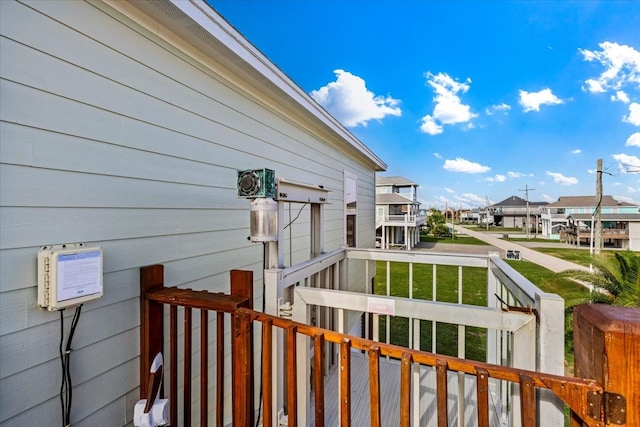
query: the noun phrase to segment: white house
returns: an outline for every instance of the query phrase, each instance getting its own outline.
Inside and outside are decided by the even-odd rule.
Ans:
[[[544,238],[557,240],[561,239],[577,245],[588,245],[591,238],[591,230],[594,219],[593,217],[598,203],[595,196],[565,196],[543,207],[541,212],[542,228],[542,234]],[[640,250],[640,207],[629,203],[619,201],[610,196],[604,195],[601,201],[601,218],[603,225],[603,241],[606,246],[625,249]]]
[[[61,372],[59,354],[61,314],[38,309],[36,257],[41,246],[77,242],[104,248],[104,297],[85,304],[74,336],[71,368],[74,394],[71,422],[75,426],[119,426],[131,423],[133,406],[139,397],[139,267],[157,263],[165,264],[167,284],[220,292],[228,291],[228,271],[235,268],[254,271],[257,308],[262,298],[262,245],[249,242],[249,201],[237,196],[237,170],[271,168],[280,177],[328,189],[328,203],[323,206],[323,247],[328,251],[348,244],[373,248],[375,239],[375,173],[386,169],[384,162],[351,134],[202,0],[117,1],[5,1],[0,2],[0,215],[0,422],[4,427],[59,424]],[[287,249],[282,263],[290,265],[309,258],[310,207],[300,202],[285,210],[282,222],[289,224],[281,246]],[[72,313],[67,309],[63,314],[66,336]],[[349,277],[364,283],[353,270]]]
[[[421,213],[417,195],[418,184],[403,177],[385,177],[378,175],[376,179],[376,227],[381,247],[386,248],[400,246],[409,250],[417,244],[420,238],[419,234],[420,226],[426,222],[426,216]]]

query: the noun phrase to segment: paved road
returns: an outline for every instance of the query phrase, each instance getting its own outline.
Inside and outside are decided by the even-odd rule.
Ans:
[[[538,252],[527,247],[525,245],[529,246],[532,244],[528,242],[522,244],[519,242],[514,242],[503,240],[487,234],[471,230],[461,226],[456,226],[456,230],[461,234],[465,234],[483,241],[494,247],[486,251],[499,249],[498,251],[516,250],[520,251],[523,258],[549,269],[550,271],[558,272],[570,269],[578,269],[588,271],[588,268],[580,265]],[[460,249],[466,245],[456,245]]]

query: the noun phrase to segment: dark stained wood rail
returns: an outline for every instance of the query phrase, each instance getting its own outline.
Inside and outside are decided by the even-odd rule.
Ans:
[[[380,425],[380,391],[379,362],[380,357],[388,357],[400,360],[400,426],[410,425],[411,419],[410,404],[411,370],[414,363],[436,368],[436,391],[438,426],[448,426],[447,385],[447,372],[452,371],[461,372],[477,377],[478,421],[479,426],[489,426],[489,378],[507,381],[520,385],[520,393],[522,425],[527,427],[536,425],[536,388],[551,389],[578,415],[586,425],[593,427],[603,427],[602,417],[598,418],[590,415],[587,395],[591,393],[603,393],[602,387],[594,381],[572,377],[567,377],[478,362],[415,350],[355,337],[271,316],[239,307],[237,315],[269,326],[270,334],[274,327],[286,330],[288,353],[295,354],[295,341],[292,337],[292,331],[315,340],[320,335],[323,340],[339,345],[340,371],[340,426],[350,426],[350,357],[351,349],[362,350],[369,353],[369,370],[371,426]],[[297,396],[296,382],[288,381],[288,398],[289,402]],[[302,421],[295,418],[297,414],[289,413],[289,425],[305,425]],[[297,370],[294,357],[288,360],[288,375]],[[322,352],[315,351],[314,366],[322,366]],[[324,418],[316,412],[316,424],[321,426],[324,422]],[[319,387],[321,379],[315,374],[313,388]],[[267,349],[269,342],[263,342],[263,348]],[[297,424],[291,424],[292,419],[296,420]],[[316,402],[316,409],[320,406]],[[319,398],[317,392],[315,398]]]
[[[183,339],[182,388],[183,416],[181,425],[190,426],[192,422],[191,406],[192,390],[193,310],[200,310],[200,376],[199,387],[200,406],[199,417],[201,426],[208,426],[209,388],[209,332],[208,328],[209,312],[214,312],[216,321],[216,385],[215,390],[216,426],[224,426],[224,354],[225,314],[230,317],[233,334],[232,347],[232,359],[246,362],[231,364],[233,379],[245,378],[232,391],[234,402],[244,401],[244,406],[233,412],[234,419],[246,420],[249,424],[253,422],[253,411],[247,411],[246,407],[253,407],[253,344],[251,340],[252,326],[249,321],[240,325],[234,316],[240,307],[251,308],[253,299],[253,280],[251,272],[235,270],[230,272],[231,288],[232,295],[220,294],[173,287],[164,287],[164,268],[161,264],[140,268],[141,310],[141,329],[140,386],[141,398],[145,398],[149,387],[148,374],[152,360],[158,352],[163,352],[164,336],[164,306],[169,305],[169,389],[170,425],[178,426],[178,413],[179,365],[178,361],[179,347],[178,308],[183,307]],[[161,397],[166,393],[161,388]]]
[[[523,370],[425,352],[346,335],[254,311],[251,307],[253,281],[251,272],[231,271],[231,295],[164,287],[162,266],[152,266],[141,269],[141,395],[146,397],[150,362],[163,345],[163,305],[169,305],[170,397],[171,425],[178,425],[178,307],[183,307],[183,392],[182,425],[191,426],[192,327],[193,309],[200,309],[200,355],[200,425],[207,425],[208,411],[208,341],[208,312],[215,312],[217,322],[216,375],[216,426],[223,426],[224,380],[224,314],[231,318],[232,350],[231,364],[233,385],[231,389],[233,426],[251,427],[255,424],[254,415],[253,387],[256,380],[253,369],[254,347],[252,325],[257,322],[261,323],[262,367],[262,409],[264,414],[273,414],[274,408],[272,361],[273,339],[276,329],[282,330],[286,347],[287,393],[285,398],[289,426],[305,425],[306,420],[298,420],[296,341],[309,338],[313,342],[314,352],[312,386],[315,402],[315,426],[324,426],[324,371],[323,348],[326,342],[336,344],[339,350],[340,426],[351,426],[351,349],[367,352],[369,362],[370,426],[381,426],[380,357],[389,357],[400,361],[400,426],[411,426],[411,392],[412,370],[416,364],[436,368],[436,401],[438,426],[448,426],[447,375],[450,370],[476,376],[478,426],[489,426],[489,378],[511,382],[519,386],[522,426],[536,426],[536,388],[550,389],[570,407],[573,414],[590,427],[603,426],[604,413],[594,415],[586,396],[603,393],[602,387],[594,381]],[[262,418],[264,427],[273,427],[271,416]]]

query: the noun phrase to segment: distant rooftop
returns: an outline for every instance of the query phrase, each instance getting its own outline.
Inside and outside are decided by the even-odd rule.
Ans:
[[[507,206],[511,207],[516,206],[526,206],[527,202],[526,200],[520,197],[516,196],[511,196],[498,203],[491,205],[493,207],[500,207]],[[547,202],[535,202],[529,201],[529,206],[543,206],[547,205]]]
[[[378,175],[376,175],[376,186],[387,186],[391,185],[400,186],[412,186],[410,185],[418,186],[418,184],[403,177],[399,176],[386,177]]]
[[[548,204],[547,207],[595,207],[597,204],[597,200],[596,196],[563,196],[558,199],[558,201]],[[630,203],[619,201],[608,195],[602,195],[601,207],[631,206],[637,206]]]
[[[376,195],[376,204],[381,205],[406,204],[410,203],[412,204],[417,203],[405,196],[395,193],[380,193]]]

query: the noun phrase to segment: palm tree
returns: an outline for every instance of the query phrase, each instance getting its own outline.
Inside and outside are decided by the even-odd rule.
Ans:
[[[640,307],[640,258],[633,252],[628,250],[623,252],[615,252],[612,257],[598,257],[591,264],[595,267],[592,272],[577,270],[567,270],[559,274],[563,277],[568,277],[578,280],[591,283],[595,288],[587,299],[569,302],[569,309],[580,303],[602,303],[630,307]]]

